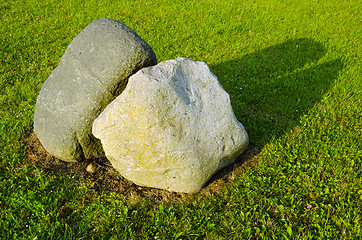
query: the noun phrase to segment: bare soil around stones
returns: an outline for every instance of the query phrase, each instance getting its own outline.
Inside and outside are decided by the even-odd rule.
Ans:
[[[102,159],[96,159],[86,160],[75,163],[64,162],[48,154],[37,138],[33,131],[26,140],[27,147],[26,156],[29,164],[34,165],[47,174],[54,175],[67,175],[75,179],[80,184],[95,190],[96,193],[107,192],[113,192],[118,196],[133,203],[145,201],[151,204],[176,203],[180,203],[191,199],[195,194],[199,197],[206,197],[220,193],[226,187],[231,186],[230,183],[236,179],[247,170],[254,167],[259,161],[260,157],[259,153],[260,151],[257,147],[250,143],[244,153],[236,159],[234,163],[215,174],[200,192],[192,194],[170,192],[165,190],[139,186],[121,176],[112,166],[106,158]]]

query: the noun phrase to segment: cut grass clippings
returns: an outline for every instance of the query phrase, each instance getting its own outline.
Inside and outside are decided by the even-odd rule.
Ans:
[[[45,174],[56,176],[67,175],[78,182],[79,184],[87,186],[88,189],[93,189],[99,194],[106,192],[116,193],[122,199],[136,203],[145,201],[150,205],[176,203],[182,203],[192,198],[193,194],[171,192],[164,190],[138,186],[123,177],[112,167],[110,162],[106,159],[91,159],[76,163],[64,162],[48,154],[42,146],[34,133],[33,133],[26,139],[28,152],[26,153],[27,159],[27,165],[33,165],[36,167],[35,171],[41,171]],[[225,183],[232,181],[248,169],[252,168],[258,162],[259,152],[258,148],[250,144],[241,156],[238,157],[233,164],[223,169],[213,176],[203,189],[198,193],[198,197],[203,196],[209,196],[214,193],[221,192],[225,186]],[[90,165],[94,168],[93,172],[87,171]]]

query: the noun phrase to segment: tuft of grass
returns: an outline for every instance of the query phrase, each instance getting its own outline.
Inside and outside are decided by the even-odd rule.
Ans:
[[[359,1],[313,0],[305,2],[293,0],[270,0],[219,1],[213,0],[189,1],[140,0],[134,1],[81,1],[77,0],[55,1],[13,0],[0,3],[0,207],[0,239],[9,239],[214,239],[357,239],[362,237],[361,214],[362,190],[361,176],[362,102],[360,38],[361,34],[360,5]],[[206,62],[229,93],[236,116],[245,126],[251,140],[261,151],[258,157],[242,164],[245,168],[221,189],[207,194],[190,195],[181,203],[163,201],[150,205],[148,199],[129,199],[120,194],[96,191],[84,181],[65,175],[50,175],[26,161],[26,138],[32,131],[34,108],[37,96],[43,83],[57,64],[72,39],[89,23],[103,17],[114,18],[129,26],[151,45],[160,61],[182,56]]]

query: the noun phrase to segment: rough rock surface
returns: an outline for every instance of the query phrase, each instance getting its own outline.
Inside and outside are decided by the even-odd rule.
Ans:
[[[125,25],[113,19],[99,19],[89,25],[74,38],[66,50],[59,63],[43,85],[37,100],[34,118],[34,131],[45,149],[54,156],[65,161],[78,161],[83,158],[90,158],[104,156],[100,141],[92,136],[92,124],[94,120],[112,100],[122,92],[126,85],[129,77],[141,68],[157,64],[156,56],[150,46],[131,29]]]
[[[115,169],[119,171],[123,176],[139,185],[160,188],[178,192],[198,192],[210,178],[220,169],[230,164],[244,151],[248,144],[248,136],[241,123],[237,121],[231,106],[229,96],[205,63],[193,61],[186,58],[178,58],[163,62],[155,66],[142,69],[131,77],[125,90],[111,103],[107,107],[93,123],[93,135],[101,140],[106,155]]]

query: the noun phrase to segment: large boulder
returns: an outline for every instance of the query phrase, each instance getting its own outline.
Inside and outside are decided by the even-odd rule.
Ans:
[[[86,158],[100,157],[104,155],[100,141],[93,136],[91,131],[93,121],[111,101],[123,91],[127,83],[129,77],[141,68],[157,64],[156,56],[150,46],[131,29],[125,25],[113,19],[99,19],[89,25],[74,38],[66,50],[59,63],[43,85],[38,97],[35,109],[34,122],[34,130],[43,147],[52,155],[62,160],[71,162]]]
[[[185,58],[178,58],[174,60],[166,61],[152,67],[145,68],[130,77],[127,87],[114,101],[110,103],[93,124],[93,135],[101,140],[106,155],[114,167],[126,178],[139,185],[159,188],[179,192],[198,192],[210,178],[220,169],[232,163],[245,149],[248,143],[248,136],[241,123],[237,121],[231,106],[229,96],[219,83],[216,77],[204,62],[198,62]]]

